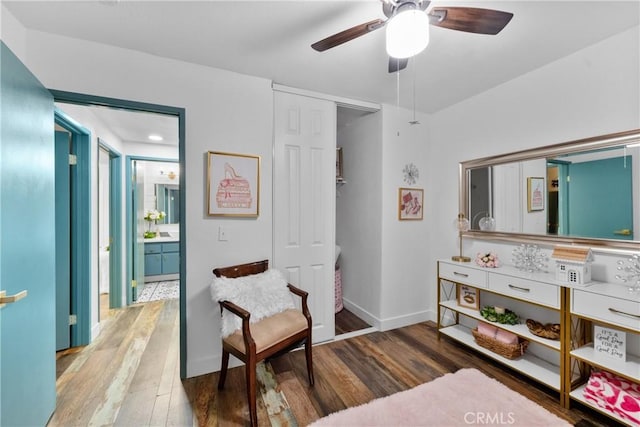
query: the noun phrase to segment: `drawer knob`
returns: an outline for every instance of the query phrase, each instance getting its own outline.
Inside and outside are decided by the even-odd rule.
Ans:
[[[468,277],[468,274],[456,272],[454,270],[454,275],[458,276],[465,277],[465,278]]]
[[[515,290],[522,292],[530,292],[530,289],[517,286],[510,284],[509,283],[509,288]]]
[[[633,314],[618,310],[613,308],[609,308],[608,310],[613,313],[621,316],[625,316],[637,319],[640,319],[640,315]]]

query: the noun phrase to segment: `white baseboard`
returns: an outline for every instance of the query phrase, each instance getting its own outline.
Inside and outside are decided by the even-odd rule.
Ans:
[[[379,330],[380,328],[380,320],[364,309],[356,304],[345,298],[343,298],[343,306],[349,311],[358,317],[366,322],[373,327]]]
[[[343,304],[345,308],[378,330],[385,331],[426,321],[435,321],[437,317],[437,313],[433,310],[430,309],[423,311],[386,319],[381,319],[374,316],[370,313],[351,301],[343,297]]]

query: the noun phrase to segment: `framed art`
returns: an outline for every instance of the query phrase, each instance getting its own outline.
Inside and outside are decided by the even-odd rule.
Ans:
[[[527,206],[528,212],[539,211],[544,210],[545,189],[545,179],[541,177],[527,177]]]
[[[399,220],[423,220],[423,195],[424,191],[423,189],[409,188],[399,188],[398,216]]]
[[[209,151],[207,165],[207,196],[208,216],[257,217],[259,213],[260,177],[260,156]]]
[[[457,302],[459,306],[465,307],[477,310],[479,310],[480,305],[479,298],[479,293],[477,289],[469,286],[458,284],[457,287]]]

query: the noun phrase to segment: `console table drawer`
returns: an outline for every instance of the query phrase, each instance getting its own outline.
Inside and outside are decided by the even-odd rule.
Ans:
[[[489,278],[489,289],[501,294],[524,300],[531,302],[537,303],[555,308],[560,308],[560,288],[557,286],[530,280],[501,275],[502,274],[491,274]]]
[[[439,265],[439,273],[440,277],[455,282],[469,285],[474,287],[485,288],[487,287],[487,273],[484,271],[464,266],[450,264],[441,262]]]
[[[574,289],[572,301],[572,313],[596,320],[600,320],[608,323],[637,331],[640,331],[640,302],[636,302],[631,300],[626,300],[599,294]]]

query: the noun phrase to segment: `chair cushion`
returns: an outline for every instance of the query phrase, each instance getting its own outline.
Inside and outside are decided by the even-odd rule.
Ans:
[[[285,311],[264,319],[256,323],[250,325],[251,334],[256,344],[256,353],[259,353],[277,343],[306,329],[308,325],[305,316],[298,310],[294,309],[290,309]],[[244,354],[246,354],[245,346],[241,330],[239,330],[222,340],[226,343],[230,345]]]
[[[295,307],[291,294],[287,286],[287,282],[281,272],[276,269],[270,269],[262,273],[235,278],[215,277],[211,284],[211,294],[214,301],[229,301],[251,313],[250,322],[255,323],[265,318]],[[242,327],[242,319],[227,310],[223,310],[221,328],[223,338],[230,335]]]

